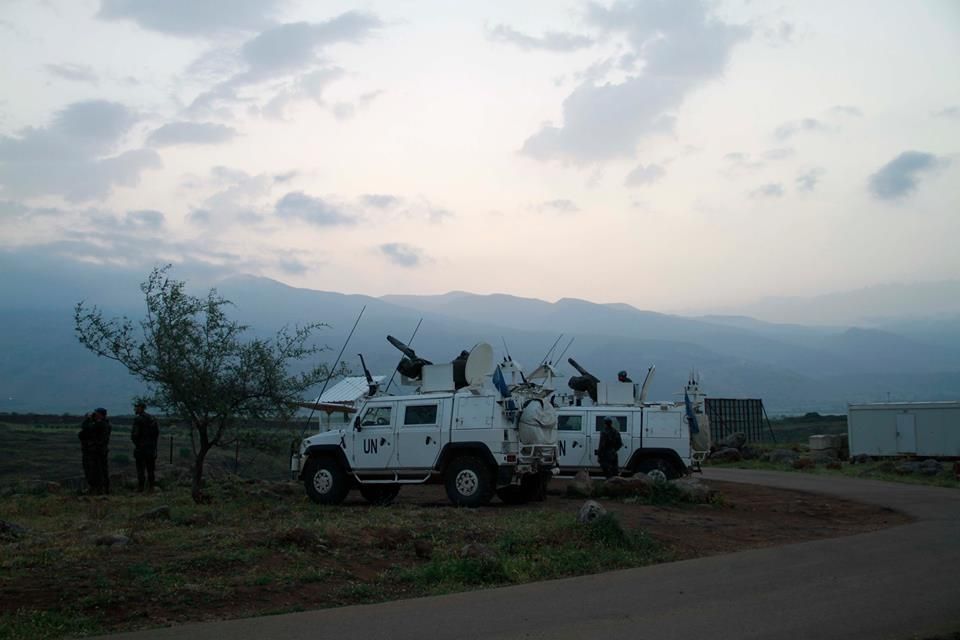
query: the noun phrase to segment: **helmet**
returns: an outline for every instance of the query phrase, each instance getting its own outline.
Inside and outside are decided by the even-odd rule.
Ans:
[[[628,375],[626,370],[622,370],[618,372],[618,378],[626,378]]]
[[[616,422],[615,418],[611,416],[606,416],[602,419],[604,423],[608,423],[612,425]]]

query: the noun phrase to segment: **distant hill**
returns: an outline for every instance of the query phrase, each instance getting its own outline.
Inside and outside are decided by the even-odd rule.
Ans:
[[[884,284],[860,289],[807,297],[766,297],[751,303],[718,310],[713,313],[746,316],[770,322],[792,323],[806,325],[831,325],[881,327],[904,321],[914,321],[937,316],[960,317],[960,279],[937,282],[903,283]]]
[[[955,399],[960,397],[960,351],[956,345],[919,341],[922,331],[898,333],[890,329],[812,326],[763,322],[749,317],[685,317],[641,310],[625,304],[597,304],[569,298],[552,303],[530,298],[453,292],[438,296],[385,296],[381,298],[295,288],[266,278],[239,276],[216,280],[211,274],[174,272],[173,276],[187,278],[192,289],[200,292],[211,283],[236,306],[232,314],[258,334],[273,333],[279,326],[320,321],[330,326],[317,337],[330,348],[322,359],[333,360],[363,307],[363,317],[343,358],[355,370],[359,370],[358,353],[363,352],[372,371],[390,375],[401,355],[384,340],[389,333],[407,342],[421,317],[423,323],[411,345],[424,357],[442,363],[482,340],[493,345],[499,359],[505,342],[514,358],[532,369],[563,333],[552,359],[574,338],[568,353],[600,378],[612,379],[618,369],[629,369],[637,380],[651,363],[658,367],[651,398],[676,399],[690,369],[699,369],[710,396],[763,397],[769,412],[842,411],[847,401],[885,400],[888,391],[894,399]],[[143,276],[89,264],[68,268],[52,264],[17,264],[18,276],[0,281],[0,411],[84,412],[99,404],[124,410],[140,387],[121,367],[84,351],[73,335],[72,307],[81,298],[103,306],[107,312],[137,317],[144,303],[137,285]]]

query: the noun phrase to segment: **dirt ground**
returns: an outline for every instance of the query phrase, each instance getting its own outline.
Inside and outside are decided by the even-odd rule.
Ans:
[[[497,501],[474,511],[451,507],[441,486],[404,487],[393,506],[372,508],[354,491],[343,506],[320,509],[305,500],[301,487],[290,485],[288,495],[249,499],[242,524],[214,529],[186,518],[153,525],[130,525],[131,546],[118,550],[84,547],[79,551],[64,550],[56,540],[69,535],[79,540],[110,531],[106,510],[135,512],[148,504],[149,497],[111,496],[109,502],[61,496],[40,503],[25,523],[43,530],[59,510],[83,499],[81,517],[21,548],[12,542],[0,547],[1,567],[16,570],[0,578],[0,637],[58,638],[65,635],[154,627],[193,621],[230,618],[402,598],[430,593],[430,585],[382,579],[385,571],[423,568],[427,562],[415,554],[414,542],[442,530],[453,550],[472,541],[496,546],[499,523],[523,521],[534,530],[541,523],[575,513],[584,499],[565,497],[566,481],[553,481],[547,501],[512,507]],[[657,506],[625,501],[600,499],[627,531],[643,531],[661,545],[662,555],[643,562],[685,559],[816,539],[856,534],[906,523],[910,518],[891,510],[812,494],[743,484],[709,481],[723,495],[718,504]],[[1,502],[0,516],[10,519],[28,515]],[[331,522],[319,535],[308,525],[322,517]],[[582,564],[573,574],[606,569]],[[542,563],[550,563],[550,549],[544,548]],[[481,579],[465,589],[491,584]],[[5,621],[14,632],[2,634]],[[52,611],[58,617],[45,626]],[[154,500],[170,500],[170,493]]]
[[[709,481],[708,485],[718,490],[723,495],[723,508],[707,505],[657,506],[611,500],[600,500],[607,510],[615,513],[625,528],[643,530],[674,551],[679,560],[825,538],[863,533],[910,522],[910,518],[887,508],[857,503],[826,496],[740,483]],[[442,488],[435,486],[404,487],[396,502],[441,507],[449,504]],[[548,499],[541,503],[533,503],[520,508],[531,510],[569,510],[584,500],[564,497],[567,481],[554,480],[550,486]],[[495,501],[479,511],[493,516],[505,509],[515,509]],[[351,494],[351,501],[362,502],[359,497]]]

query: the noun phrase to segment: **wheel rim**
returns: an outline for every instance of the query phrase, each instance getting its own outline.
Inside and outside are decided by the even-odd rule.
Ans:
[[[324,494],[329,493],[333,485],[333,475],[328,469],[321,469],[316,472],[313,477],[313,485],[315,490],[320,494]]]
[[[455,485],[459,494],[463,496],[471,496],[476,493],[479,487],[479,479],[476,473],[468,468],[459,472],[455,479]]]
[[[667,477],[665,473],[660,469],[656,469],[649,471],[647,475],[655,482],[659,483],[663,483],[667,482]]]

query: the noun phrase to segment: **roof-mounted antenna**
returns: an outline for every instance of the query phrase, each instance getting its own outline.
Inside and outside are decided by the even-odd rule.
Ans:
[[[560,355],[556,358],[556,362],[558,362],[558,363],[562,361],[563,357],[574,341],[576,337],[572,337]]]
[[[544,364],[559,342],[563,338],[564,334],[560,334],[560,335],[545,355],[541,360],[539,364]]]

